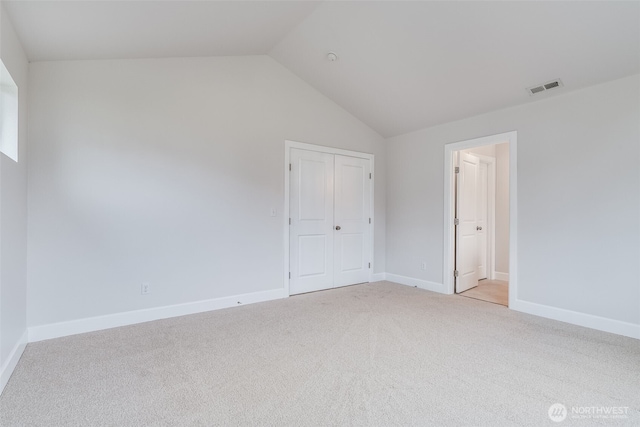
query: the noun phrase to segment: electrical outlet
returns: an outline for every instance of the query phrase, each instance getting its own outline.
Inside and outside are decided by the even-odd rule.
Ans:
[[[151,291],[150,283],[148,282],[143,282],[141,285],[141,294],[144,295],[149,294]]]
[[[427,268],[427,264],[426,262],[422,262],[420,266],[421,270],[426,270]]]

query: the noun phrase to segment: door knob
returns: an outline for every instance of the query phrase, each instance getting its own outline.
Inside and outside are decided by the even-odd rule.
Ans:
[[[476,228],[478,231],[482,230],[482,227],[481,226],[477,226]]]
[[[341,227],[340,226],[336,226],[335,229],[335,230],[339,230],[337,231],[341,230]]]

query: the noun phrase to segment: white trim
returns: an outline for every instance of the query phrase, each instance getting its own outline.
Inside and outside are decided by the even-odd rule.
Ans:
[[[625,336],[633,338],[640,339],[640,325],[597,316],[540,304],[530,302],[521,300],[510,301],[509,308],[517,311],[571,324]]]
[[[521,312],[575,325],[638,339],[640,339],[640,325],[597,316],[520,300],[510,301],[509,309]],[[441,293],[448,294],[447,290],[444,284],[440,284],[424,280],[388,273],[378,273],[385,275],[387,280],[395,283]]]
[[[55,338],[129,325],[204,312],[255,303],[285,298],[288,296],[282,288],[272,290],[206,300],[161,307],[118,313],[44,325],[36,326],[28,328],[28,336],[29,342],[35,342]]]
[[[12,350],[9,355],[7,359],[0,369],[0,396],[4,389],[16,367],[26,347],[27,343],[27,331],[25,331]]]
[[[494,271],[493,274],[494,280],[509,281],[509,273],[500,272]]]
[[[282,288],[273,290],[207,300],[169,306],[133,311],[32,327],[28,329],[14,348],[0,371],[0,394],[4,388],[16,366],[28,342],[34,342],[61,337],[180,316],[187,315],[284,298],[288,296]],[[517,311],[620,335],[640,339],[640,325],[615,320],[520,300],[510,301],[510,308]],[[445,294],[449,293],[445,285],[420,279],[388,273],[377,273],[372,275],[372,281],[386,280],[408,286]]]
[[[289,277],[290,267],[289,263],[290,259],[290,249],[289,245],[290,235],[290,228],[289,224],[290,212],[290,172],[289,168],[291,147],[304,150],[340,155],[370,160],[370,171],[372,175],[370,190],[370,216],[371,220],[370,241],[370,257],[371,267],[369,273],[369,282],[375,281],[373,271],[375,267],[374,262],[375,219],[375,203],[374,194],[376,174],[375,171],[375,158],[374,154],[353,151],[331,147],[293,141],[289,140],[285,140],[285,165],[284,169],[285,185],[283,212],[284,234],[284,268],[283,275],[284,289],[287,296],[290,296],[290,282]]]
[[[517,131],[513,131],[459,142],[449,143],[444,146],[444,216],[443,277],[445,293],[454,294],[453,266],[454,250],[454,202],[453,191],[455,178],[453,173],[454,157],[453,152],[485,145],[490,145],[509,142],[509,196],[510,214],[509,239],[510,243],[509,252],[509,269],[510,273],[509,290],[509,307],[514,302],[517,296]]]
[[[382,281],[386,280],[386,273],[373,273],[371,276],[371,282],[375,282]]]
[[[311,151],[347,156],[371,160],[373,161],[375,155],[368,153],[360,152],[325,146],[318,145],[307,143],[293,141],[289,140],[285,140],[285,148],[289,149],[294,148]]]
[[[518,233],[517,190],[518,186],[517,179],[517,132],[514,131],[512,137],[509,141],[509,225],[509,293],[509,307],[516,304],[515,303],[518,298],[517,284],[518,286],[518,278],[517,274],[518,266],[517,258],[518,250],[517,241]]]
[[[290,232],[290,169],[291,160],[290,155],[290,143],[285,140],[285,153],[284,176],[284,197],[283,210],[284,250],[283,287],[286,295],[290,295]]]
[[[444,284],[429,281],[405,276],[398,275],[390,273],[386,273],[386,280],[400,284],[415,287],[426,290],[445,294],[447,293]]]
[[[517,311],[579,326],[638,339],[640,339],[640,325],[607,318],[525,301],[521,300],[510,301],[509,308]],[[448,294],[447,290],[444,284],[440,284],[424,280],[388,273],[378,273],[386,276],[385,280],[404,285],[446,294]]]

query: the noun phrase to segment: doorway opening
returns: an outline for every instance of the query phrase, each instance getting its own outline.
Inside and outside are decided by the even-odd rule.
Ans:
[[[445,146],[445,273],[445,285],[450,293],[507,306],[516,299],[516,210],[516,131],[502,134],[449,144]]]

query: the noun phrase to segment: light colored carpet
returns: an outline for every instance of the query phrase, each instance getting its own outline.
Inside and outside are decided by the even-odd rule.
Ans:
[[[505,425],[640,425],[640,341],[523,314],[471,299],[442,295],[387,282],[380,282],[297,296],[286,299],[29,344],[0,401],[1,426],[36,426],[247,425],[377,425],[499,426]],[[627,419],[568,420],[555,424],[548,417],[549,406],[558,402],[568,406],[628,407]]]
[[[506,306],[508,306],[508,281],[490,280],[480,280],[477,286],[459,294],[459,295]]]

